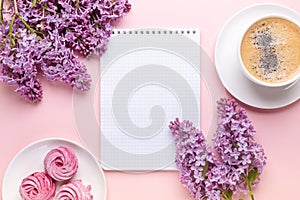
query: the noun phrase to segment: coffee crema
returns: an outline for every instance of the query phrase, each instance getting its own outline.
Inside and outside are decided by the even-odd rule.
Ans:
[[[288,20],[277,17],[271,17],[269,18],[261,19],[252,25],[245,34],[241,42],[240,52],[242,61],[246,69],[252,76],[261,81],[273,84],[287,81],[294,78],[300,72],[300,27]]]

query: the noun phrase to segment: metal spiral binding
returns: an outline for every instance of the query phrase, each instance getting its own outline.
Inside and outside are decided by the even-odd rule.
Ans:
[[[129,35],[136,34],[152,34],[152,35],[156,34],[160,35],[161,34],[196,34],[196,30],[190,29],[192,30],[116,30],[118,31],[113,30],[112,33],[113,35],[124,34],[131,34]]]

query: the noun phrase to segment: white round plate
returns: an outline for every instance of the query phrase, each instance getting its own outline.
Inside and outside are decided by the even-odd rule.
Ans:
[[[248,80],[242,72],[239,65],[238,54],[238,42],[248,25],[260,18],[269,14],[279,14],[286,15],[300,21],[300,14],[291,9],[278,4],[273,4],[268,3],[264,4],[256,4],[246,8],[237,13],[228,20],[223,27],[217,39],[215,50],[215,64],[220,79],[226,89],[235,97],[242,102],[254,107],[266,109],[271,109],[283,107],[300,99],[300,82],[299,80],[294,84],[286,88],[266,88],[255,84]]]
[[[90,153],[80,145],[71,141],[63,139],[45,139],[33,143],[26,147],[17,154],[10,163],[6,171],[3,179],[2,190],[2,199],[5,200],[22,200],[22,199],[19,193],[19,187],[23,179],[34,172],[39,171],[44,171],[44,167],[43,162],[45,156],[50,150],[59,146],[65,146],[72,149],[77,156],[78,160],[78,170],[73,180],[77,179],[81,179],[85,185],[91,185],[91,192],[95,200],[106,200],[106,183],[104,174],[100,165],[91,153]]]

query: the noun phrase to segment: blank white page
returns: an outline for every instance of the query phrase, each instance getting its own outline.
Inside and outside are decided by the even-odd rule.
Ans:
[[[172,170],[176,169],[174,162],[176,150],[172,134],[169,129],[169,123],[177,118],[192,120],[195,126],[200,127],[200,31],[195,29],[115,29],[109,42],[106,53],[101,57],[100,100],[100,129],[101,136],[100,157],[103,168],[110,170]]]

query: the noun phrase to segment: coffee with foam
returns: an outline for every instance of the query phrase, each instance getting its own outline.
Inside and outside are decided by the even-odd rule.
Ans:
[[[252,76],[261,81],[271,84],[276,84],[285,82],[294,78],[300,73],[300,27],[289,20],[278,17],[268,17],[260,20],[253,24],[246,32],[241,42],[240,51],[241,58],[245,68]]]

